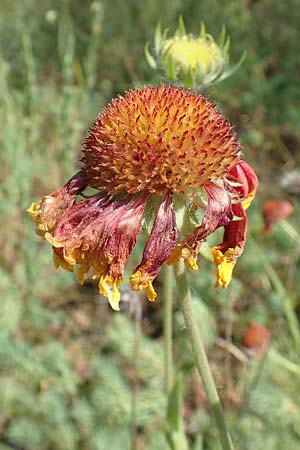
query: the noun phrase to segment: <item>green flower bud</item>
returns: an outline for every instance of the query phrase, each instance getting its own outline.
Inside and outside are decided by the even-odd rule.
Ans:
[[[218,44],[206,31],[203,23],[198,36],[187,34],[182,17],[180,17],[178,27],[173,37],[167,37],[168,29],[162,33],[160,24],[157,26],[154,38],[154,57],[149,53],[149,44],[146,45],[145,52],[149,65],[154,69],[161,69],[168,78],[182,84],[187,88],[202,88],[224,79],[233,74],[241,64],[245,56],[244,54],[238,64],[233,68],[229,68],[229,38],[226,38],[226,33],[223,27]]]

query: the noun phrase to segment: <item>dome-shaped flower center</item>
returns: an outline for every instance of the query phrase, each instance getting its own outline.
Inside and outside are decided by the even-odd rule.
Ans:
[[[206,98],[180,88],[161,85],[157,87],[147,87],[128,92],[124,97],[118,97],[98,116],[84,143],[83,152],[83,170],[89,185],[113,195],[124,192],[131,194],[146,191],[160,195],[166,192],[175,192],[190,195],[212,179],[222,178],[230,168],[234,166],[238,160],[239,144],[229,124]]]

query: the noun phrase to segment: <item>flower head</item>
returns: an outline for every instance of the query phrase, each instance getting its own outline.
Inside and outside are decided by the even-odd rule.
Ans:
[[[227,286],[237,257],[242,253],[245,240],[247,221],[245,210],[254,196],[257,180],[253,170],[241,159],[239,143],[229,124],[209,101],[203,97],[180,88],[161,85],[157,87],[147,87],[128,92],[124,97],[118,97],[99,115],[83,144],[82,168],[72,179],[53,193],[44,197],[28,209],[39,233],[53,246],[55,266],[71,271],[78,265],[77,279],[82,285],[88,272],[92,271],[92,277],[99,279],[99,292],[107,297],[112,307],[118,310],[120,297],[119,285],[123,280],[123,271],[141,230],[145,211],[154,199],[159,203],[140,263],[129,279],[133,290],[146,289],[149,300],[153,301],[157,297],[152,284],[165,260],[171,264],[183,257],[187,266],[197,270],[197,256],[202,243],[217,227],[225,226],[224,242],[212,250],[217,268],[218,285]],[[200,196],[206,196],[207,206],[202,221],[190,235],[182,236],[177,228],[176,212],[172,203],[175,197],[182,206],[187,202],[187,213],[198,208]],[[81,200],[76,200],[76,196],[82,193],[88,185],[98,191],[94,196]]]
[[[239,158],[240,146],[229,124],[206,98],[189,91],[169,86],[161,85],[157,87],[147,87],[128,92],[125,97],[118,97],[98,116],[83,145],[83,170],[87,177],[89,185],[104,192],[115,195],[121,193],[134,194],[145,191],[160,195],[170,192],[191,195],[211,179],[220,179],[236,164]]]
[[[200,33],[196,35],[186,32],[183,18],[179,16],[178,27],[173,36],[168,37],[168,30],[162,32],[160,22],[155,30],[154,45],[154,56],[152,56],[149,50],[149,42],[145,48],[145,54],[149,64],[154,69],[161,69],[169,79],[183,83],[184,87],[195,88],[200,86],[205,87],[230,76],[237,70],[244,60],[245,53],[235,67],[229,67],[229,50],[230,40],[226,35],[225,27],[223,27],[218,44],[211,35],[206,32],[203,22],[201,25]]]

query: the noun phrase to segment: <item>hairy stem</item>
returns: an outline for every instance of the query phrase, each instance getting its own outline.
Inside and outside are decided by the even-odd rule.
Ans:
[[[137,450],[138,446],[138,435],[137,412],[137,404],[139,389],[139,379],[140,357],[140,349],[142,330],[142,309],[139,294],[134,294],[134,305],[135,309],[134,314],[135,329],[134,344],[134,380],[132,392],[131,424],[131,450]]]

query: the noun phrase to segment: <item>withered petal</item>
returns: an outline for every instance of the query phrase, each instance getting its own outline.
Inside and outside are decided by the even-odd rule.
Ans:
[[[155,279],[159,272],[162,264],[167,260],[174,249],[178,239],[178,231],[176,225],[176,218],[172,203],[172,195],[168,193],[159,208],[149,237],[144,250],[141,262],[135,269],[130,278],[131,288],[134,290],[146,289],[147,295],[150,301],[154,301],[156,297],[156,293],[152,285],[152,281]]]
[[[201,246],[205,239],[218,228],[228,224],[231,220],[233,216],[231,205],[231,199],[228,191],[223,187],[212,182],[207,182],[204,187],[207,195],[208,201],[206,210],[200,226],[195,229],[192,235],[187,237],[180,243],[176,247],[168,262],[170,264],[175,264],[182,256],[186,266],[194,270],[198,270],[197,257]]]
[[[47,233],[51,233],[55,227],[60,218],[74,203],[77,195],[81,193],[86,188],[87,184],[85,177],[82,171],[79,171],[65,184],[51,194],[44,196],[36,203],[31,204],[27,211],[31,216],[36,225],[36,231],[38,235],[43,236]]]
[[[77,264],[79,265],[78,274],[78,280],[81,285],[84,281],[84,276],[92,267],[94,274],[94,278],[99,278],[99,292],[107,298],[114,309],[118,310],[120,295],[118,286],[122,281],[123,270],[126,262],[134,246],[142,224],[142,218],[147,195],[143,194],[137,199],[128,198],[123,200],[114,200],[103,194],[78,202],[66,213],[62,216],[56,227],[52,236],[48,233],[46,237],[51,244],[56,255],[56,264],[68,270]]]
[[[244,160],[240,159],[238,163],[232,168],[228,172],[227,179],[234,183],[231,190],[238,198],[242,203],[245,210],[250,206],[252,201],[255,196],[258,184],[258,180],[256,175],[250,165],[245,162]]]
[[[229,224],[224,227],[224,231],[223,242],[211,250],[216,267],[216,275],[217,279],[216,283],[216,287],[227,287],[232,279],[232,273],[237,260],[243,252],[246,240],[248,220],[246,213],[241,203],[232,205],[234,216],[239,218],[239,220],[232,220]]]

